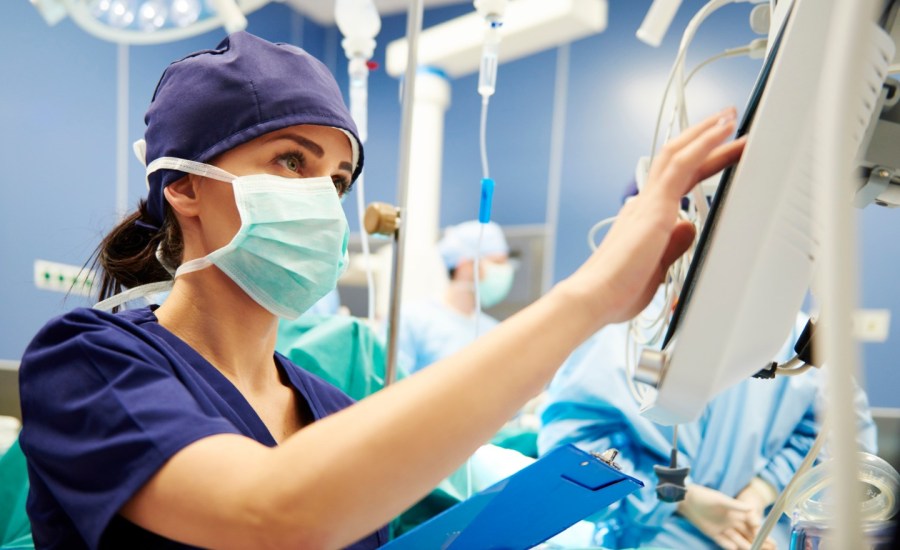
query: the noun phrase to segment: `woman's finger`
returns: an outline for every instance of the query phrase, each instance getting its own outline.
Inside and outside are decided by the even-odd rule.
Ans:
[[[723,144],[734,131],[736,123],[732,120],[710,127],[691,142],[687,144],[674,154],[665,168],[669,170],[675,170],[683,174],[696,178],[699,172],[700,167],[704,165],[712,153]]]
[[[728,138],[734,131],[734,120],[720,125],[716,125],[708,128],[699,136],[680,150],[654,168],[644,192],[650,191],[660,193],[664,196],[680,198],[689,192],[692,187],[699,181],[698,175],[701,167],[705,164],[708,156]]]
[[[740,159],[746,144],[746,135],[733,141],[719,145],[708,156],[701,166],[698,172],[698,180],[702,181],[713,175],[734,164]]]
[[[699,123],[689,128],[674,138],[667,142],[663,149],[667,150],[668,153],[673,154],[684,148],[709,129],[718,125],[722,125],[722,121],[736,120],[737,110],[733,107],[729,107],[708,117]]]

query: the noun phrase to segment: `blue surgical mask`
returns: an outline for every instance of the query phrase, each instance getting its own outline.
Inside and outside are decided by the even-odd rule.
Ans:
[[[161,169],[177,170],[231,183],[242,226],[228,244],[204,257],[185,262],[174,272],[176,277],[215,265],[260,305],[275,315],[288,319],[296,318],[336,287],[337,281],[348,265],[349,226],[333,183],[329,178],[285,178],[268,174],[236,176],[214,166],[165,156],[154,161],[147,168],[148,174]],[[133,294],[113,298],[95,306],[103,309],[110,308],[131,298]]]
[[[484,271],[484,277],[479,283],[479,294],[482,307],[489,308],[503,301],[507,297],[512,286],[514,275],[514,270],[512,265],[508,263],[496,263],[482,260],[481,264]]]

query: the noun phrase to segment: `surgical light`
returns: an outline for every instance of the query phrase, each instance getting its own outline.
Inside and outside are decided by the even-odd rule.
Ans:
[[[201,7],[198,0],[175,0],[172,3],[171,20],[177,27],[185,27],[197,21],[200,15]]]
[[[108,20],[110,24],[116,27],[123,28],[130,26],[135,20],[135,0],[113,0],[110,8],[108,12]]]
[[[149,32],[163,27],[167,18],[167,7],[165,3],[160,0],[146,0],[141,6],[138,13],[138,26],[143,30]]]
[[[53,25],[67,15],[81,28],[97,38],[121,44],[155,44],[185,39],[222,27],[229,33],[245,29],[248,24],[245,15],[267,5],[272,0],[30,0],[49,25]]]
[[[94,0],[91,5],[90,12],[95,18],[100,19],[107,16],[111,8],[112,0]],[[65,7],[61,5],[60,6],[64,15],[65,13]]]

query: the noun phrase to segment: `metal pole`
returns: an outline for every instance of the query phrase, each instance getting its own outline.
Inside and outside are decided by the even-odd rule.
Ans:
[[[118,44],[117,49],[117,115],[116,148],[116,212],[119,219],[124,218],[128,210],[128,166],[127,162],[129,150],[128,135],[129,79],[129,46],[125,44]]]
[[[396,379],[397,339],[401,301],[403,265],[403,256],[405,248],[406,232],[402,225],[402,220],[407,211],[407,203],[410,167],[410,153],[413,107],[417,66],[418,40],[422,29],[423,9],[422,0],[410,0],[408,12],[407,31],[407,40],[408,46],[407,63],[403,85],[402,110],[398,177],[398,203],[401,219],[401,223],[395,242],[392,282],[392,291],[389,315],[388,336],[388,353],[385,374],[385,386],[390,385]]]
[[[859,371],[859,350],[852,331],[852,316],[858,304],[857,222],[850,201],[852,195],[851,176],[855,151],[852,146],[853,118],[860,95],[858,91],[865,85],[864,61],[871,47],[875,5],[874,0],[862,0],[858,2],[835,2],[830,29],[821,29],[833,37],[827,50],[817,55],[826,55],[821,90],[820,108],[823,115],[818,139],[819,159],[815,167],[818,171],[818,224],[820,228],[821,258],[818,264],[823,312],[819,342],[827,359],[827,406],[825,425],[831,428],[829,454],[834,457],[831,473],[835,481],[831,499],[835,516],[831,520],[830,547],[850,550],[866,546],[862,537],[860,504],[862,495],[858,480],[857,427],[854,406],[854,377]]]
[[[552,288],[553,284],[556,255],[555,253],[558,228],[563,165],[565,124],[568,89],[570,48],[569,44],[563,44],[557,49],[556,70],[551,135],[550,161],[545,222],[544,257],[542,276],[542,290],[545,294]]]

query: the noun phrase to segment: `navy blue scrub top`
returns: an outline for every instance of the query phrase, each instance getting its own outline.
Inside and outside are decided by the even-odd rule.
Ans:
[[[120,509],[177,451],[202,438],[217,434],[241,434],[273,448],[277,443],[254,410],[232,383],[188,345],[160,325],[150,307],[114,314],[81,308],[50,321],[35,337],[23,356],[19,373],[23,426],[19,441],[27,459],[31,487],[27,502],[36,548],[191,548],[142,529],[117,514]],[[299,396],[307,403],[316,421],[354,403],[343,392],[276,353],[276,361]],[[381,529],[348,548],[358,549],[376,548],[387,541],[387,529]]]

